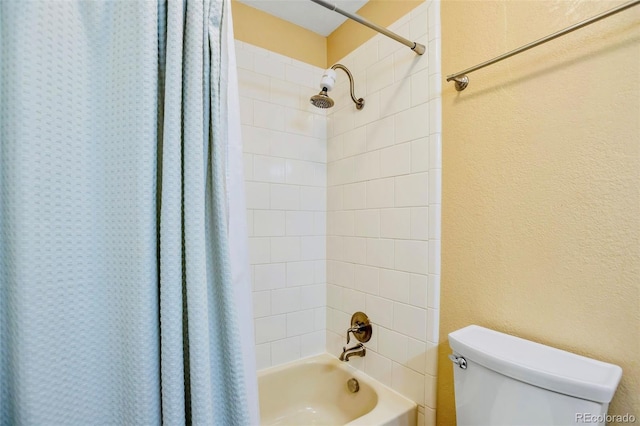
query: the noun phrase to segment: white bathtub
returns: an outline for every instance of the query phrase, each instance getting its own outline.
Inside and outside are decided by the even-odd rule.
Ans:
[[[294,425],[298,426],[317,425],[327,425],[372,426],[377,425],[416,426],[417,407],[415,403],[351,367],[328,354],[323,354],[314,357],[263,370],[258,373],[261,422],[262,426],[273,425]],[[352,378],[358,380],[360,388],[358,392],[352,394],[347,387],[347,381]]]

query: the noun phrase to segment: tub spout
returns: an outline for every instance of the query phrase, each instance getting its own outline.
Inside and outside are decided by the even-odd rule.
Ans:
[[[354,356],[358,356],[363,357],[366,355],[366,350],[363,344],[359,342],[359,344],[351,348],[347,349],[345,345],[345,347],[343,347],[343,351],[339,358],[341,362],[342,361],[348,362],[350,357]]]

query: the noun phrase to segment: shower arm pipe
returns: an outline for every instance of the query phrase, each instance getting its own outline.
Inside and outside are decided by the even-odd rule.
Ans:
[[[351,98],[356,105],[357,109],[361,109],[364,105],[364,98],[356,99],[354,92],[354,80],[352,75],[350,71],[344,65],[337,63],[330,68],[334,70],[339,69],[344,71],[347,75],[349,79],[350,85],[350,92]]]
[[[640,4],[640,0],[633,0],[611,9],[559,31],[513,50],[504,54],[459,72],[447,76],[446,81],[454,81],[456,90],[461,91],[467,87],[469,80],[466,74],[473,72],[513,56],[557,38],[617,13]]]
[[[405,45],[419,55],[423,55],[425,52],[425,46],[416,42],[411,41],[401,36],[367,20],[358,15],[346,11],[339,8],[335,5],[322,0],[311,0],[311,1],[328,9],[336,12],[346,17],[370,28]]]

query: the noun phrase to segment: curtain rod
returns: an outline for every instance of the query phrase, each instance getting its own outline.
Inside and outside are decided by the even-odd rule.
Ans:
[[[469,83],[469,79],[466,74],[470,73],[530,49],[576,30],[629,8],[640,4],[640,0],[633,0],[588,19],[573,25],[550,35],[513,50],[504,54],[459,72],[447,76],[446,82],[454,80],[456,90],[461,91],[465,89]]]
[[[336,12],[346,17],[370,28],[407,46],[412,50],[419,55],[423,55],[426,49],[424,45],[414,42],[413,42],[390,31],[385,28],[373,23],[358,15],[350,13],[337,7],[336,5],[329,3],[323,0],[311,0],[311,1],[328,9]]]

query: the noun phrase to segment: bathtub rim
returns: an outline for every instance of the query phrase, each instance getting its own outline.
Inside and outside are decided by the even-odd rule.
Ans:
[[[339,368],[358,380],[368,384],[376,393],[378,397],[378,401],[372,410],[364,415],[353,420],[344,426],[360,426],[376,424],[381,425],[388,424],[392,424],[402,415],[413,412],[412,418],[416,420],[417,416],[418,404],[358,369],[344,362],[340,361],[337,357],[325,352],[320,354],[313,355],[293,361],[259,370],[257,376],[258,380],[264,376],[274,374],[292,367],[303,365],[318,364],[327,364]]]

